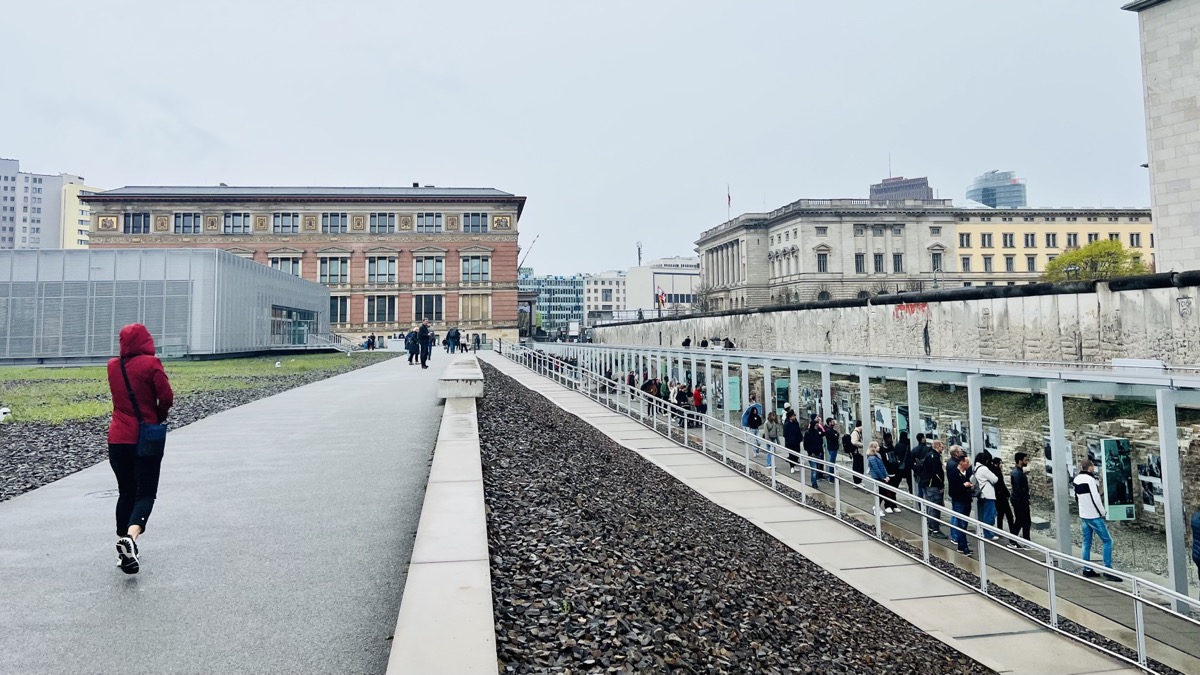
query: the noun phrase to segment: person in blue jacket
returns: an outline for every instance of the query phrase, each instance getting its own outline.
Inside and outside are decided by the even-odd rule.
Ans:
[[[758,439],[760,432],[760,428],[765,421],[765,416],[763,407],[757,402],[755,397],[752,394],[749,399],[749,404],[744,411],[741,417],[741,425],[745,431],[755,436],[754,443],[754,456],[757,457],[759,453],[759,443]]]

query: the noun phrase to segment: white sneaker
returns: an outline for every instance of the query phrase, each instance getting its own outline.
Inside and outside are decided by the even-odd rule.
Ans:
[[[119,559],[119,566],[122,571],[127,574],[138,574],[140,567],[137,555],[138,553],[136,544],[131,537],[122,537],[117,540],[116,548]]]

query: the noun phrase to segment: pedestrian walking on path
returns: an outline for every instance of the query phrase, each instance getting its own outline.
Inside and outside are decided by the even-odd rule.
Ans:
[[[809,421],[809,426],[803,437],[803,445],[805,452],[809,455],[810,475],[810,484],[814,489],[818,488],[818,482],[822,474],[820,461],[825,460],[823,431],[818,421],[814,418]]]
[[[754,436],[754,456],[757,457],[759,453],[759,442],[760,428],[763,424],[764,416],[763,409],[754,396],[750,396],[749,404],[742,414],[741,421],[741,425],[745,431]]]
[[[830,417],[825,420],[824,432],[824,439],[826,458],[829,463],[829,480],[831,484],[835,482],[836,465],[838,452],[840,443],[840,439],[834,418]]]
[[[109,361],[107,373],[113,404],[113,414],[108,434],[109,462],[118,483],[118,497],[115,511],[118,561],[121,570],[127,574],[137,574],[140,568],[137,540],[144,532],[155,501],[162,459],[162,444],[139,443],[147,425],[163,425],[173,402],[173,392],[160,360],[156,357],[153,339],[144,325],[132,324],[123,328],[119,333],[120,356]]]
[[[1098,482],[1094,475],[1095,467],[1090,459],[1084,459],[1081,465],[1080,472],[1073,481],[1073,486],[1077,499],[1082,531],[1083,547],[1082,558],[1090,563],[1093,534],[1099,537],[1103,546],[1102,554],[1104,566],[1112,570],[1113,541],[1106,525],[1104,510],[1101,506],[1103,502],[1098,487]],[[1098,573],[1089,566],[1084,566],[1083,575],[1090,578],[1102,577],[1110,581],[1121,581],[1121,578],[1108,572]]]
[[[872,441],[869,445],[866,453],[869,475],[872,479],[881,483],[887,483],[890,478],[886,463],[880,455],[880,446],[878,442]],[[885,487],[877,487],[882,500],[883,514],[892,513],[896,510],[894,500],[895,492]],[[872,512],[876,513],[875,506]]]
[[[855,475],[853,479],[855,485],[859,485],[862,481],[862,475],[864,471],[863,443],[862,440],[863,434],[861,420],[855,420],[855,427],[852,432],[843,437],[843,448],[850,454],[852,463],[852,470]]]
[[[995,486],[999,478],[989,467],[990,456],[980,452],[975,459],[973,477],[978,493],[978,506],[979,520],[988,525],[995,526],[997,509],[996,504],[996,491]],[[989,530],[984,530],[984,536],[986,540],[991,540],[996,536]]]
[[[1013,469],[1010,474],[1010,499],[1013,509],[1013,522],[1011,532],[1027,541],[1030,539],[1031,520],[1029,484],[1025,471],[1028,461],[1026,453],[1018,452],[1015,456]]]
[[[943,506],[946,474],[942,463],[941,454],[944,444],[939,440],[935,440],[931,446],[924,446],[921,474],[924,485],[922,498],[939,507]],[[948,538],[941,530],[941,516],[939,510],[931,506],[927,510],[927,525],[930,536],[939,539]],[[923,440],[923,435],[918,435],[919,442]]]
[[[794,411],[790,409],[786,411],[783,427],[784,445],[788,452],[788,462],[790,466],[790,473],[795,473],[797,469],[797,464],[800,460],[799,454],[802,441],[802,430]]]
[[[427,362],[428,362],[433,344],[434,336],[431,330],[429,320],[425,319],[420,327],[418,333],[420,352],[420,362],[422,369],[428,368]]]
[[[767,414],[767,420],[764,426],[764,434],[769,443],[779,446],[783,431],[782,425],[779,421],[776,412],[773,411]],[[768,445],[768,452],[766,460],[766,466],[770,469],[773,465],[773,448]]]
[[[951,456],[954,463],[949,469],[946,479],[952,507],[955,514],[951,521],[951,539],[955,542],[960,553],[970,556],[973,552],[969,545],[969,537],[966,529],[967,525],[965,518],[970,516],[973,498],[973,484],[971,478],[970,459],[960,446],[951,446]]]

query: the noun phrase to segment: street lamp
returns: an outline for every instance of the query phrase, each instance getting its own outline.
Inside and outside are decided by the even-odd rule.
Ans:
[[[1076,265],[1071,265],[1064,268],[1064,271],[1069,279],[1078,279],[1081,270],[1080,266]]]

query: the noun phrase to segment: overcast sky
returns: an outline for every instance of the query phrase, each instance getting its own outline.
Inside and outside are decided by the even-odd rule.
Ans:
[[[1143,104],[1136,15],[1119,10],[1122,0],[845,0],[754,2],[563,1],[331,2],[245,0],[189,2],[35,0],[4,3],[0,35],[0,156],[20,159],[23,171],[80,173],[93,185],[411,185],[494,187],[529,197],[520,226],[523,248],[541,235],[527,262],[539,273],[585,272],[633,266],[639,239],[648,258],[692,254],[697,233],[725,221],[728,183],[734,214],[777,207],[799,198],[866,197],[869,184],[887,176],[890,150],[893,175],[928,176],[941,197],[961,200],[972,177],[991,169],[1014,170],[1027,180],[1031,206],[1149,206]]]

